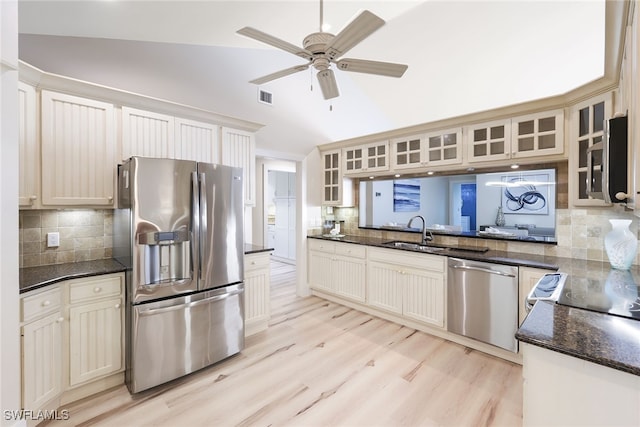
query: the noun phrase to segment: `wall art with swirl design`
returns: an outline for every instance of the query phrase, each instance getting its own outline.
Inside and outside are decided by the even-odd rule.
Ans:
[[[532,214],[549,215],[549,186],[555,184],[549,181],[549,174],[522,174],[517,176],[511,175],[500,177],[503,184],[502,198],[501,196],[503,210],[505,214],[525,214],[530,215]]]

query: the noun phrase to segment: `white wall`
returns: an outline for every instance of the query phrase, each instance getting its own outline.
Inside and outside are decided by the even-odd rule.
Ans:
[[[18,237],[18,149],[17,84],[18,78],[17,65],[18,53],[17,38],[17,1],[3,0],[0,4],[0,67],[1,71],[0,86],[0,200],[2,201],[0,209],[0,392],[0,410],[18,410],[21,404],[19,313]],[[24,424],[12,419],[7,420],[3,413],[0,425],[19,425]]]

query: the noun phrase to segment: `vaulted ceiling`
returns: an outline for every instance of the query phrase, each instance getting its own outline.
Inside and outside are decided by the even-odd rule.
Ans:
[[[489,1],[364,1],[330,0],[324,2],[324,21],[333,27],[327,31],[335,34],[364,8],[386,20],[385,25],[347,53],[345,57],[404,63],[410,67],[401,79],[335,70],[341,96],[326,102],[311,71],[302,72],[259,86],[273,95],[273,106],[258,103],[258,87],[247,81],[305,62],[301,58],[236,34],[237,30],[248,25],[301,47],[303,37],[319,29],[319,1],[105,1],[45,1],[19,0],[19,58],[41,70],[181,103],[263,124],[256,136],[259,155],[288,159],[303,159],[316,145],[565,93],[603,75],[604,63],[604,1],[539,1],[535,0]]]

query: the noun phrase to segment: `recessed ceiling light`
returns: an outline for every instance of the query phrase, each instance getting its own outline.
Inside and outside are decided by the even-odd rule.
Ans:
[[[374,179],[374,176],[370,176],[369,179],[372,179],[370,180]]]
[[[434,173],[434,171],[428,171],[427,174],[429,175],[433,175]]]
[[[400,174],[395,174],[394,176],[397,178],[401,176]]]
[[[512,164],[511,167],[511,169],[518,169],[519,167],[519,165],[517,164]]]

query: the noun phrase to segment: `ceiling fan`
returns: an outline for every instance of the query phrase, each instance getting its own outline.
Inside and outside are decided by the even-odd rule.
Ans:
[[[384,20],[366,10],[362,12],[341,31],[335,35],[322,31],[323,25],[323,1],[320,0],[320,31],[309,35],[303,39],[303,48],[299,47],[251,27],[245,27],[237,31],[237,33],[286,51],[308,60],[307,64],[292,67],[255,79],[249,82],[259,85],[289,75],[306,70],[312,65],[318,71],[317,76],[324,98],[331,99],[339,96],[338,86],[331,66],[333,62],[339,70],[395,77],[401,77],[408,67],[408,65],[392,63],[349,58],[338,59],[345,53],[385,24]]]

